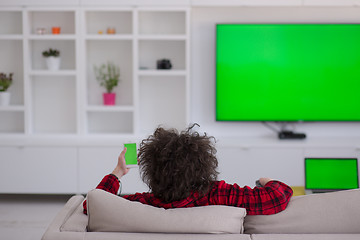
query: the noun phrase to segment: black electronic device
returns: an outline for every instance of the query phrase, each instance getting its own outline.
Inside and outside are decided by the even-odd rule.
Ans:
[[[328,192],[340,190],[356,189],[359,188],[359,179],[358,162],[357,158],[305,158],[305,190],[313,193],[320,192]]]
[[[256,187],[263,187],[263,186],[260,182],[260,180],[256,180],[255,185],[256,183]]]
[[[278,138],[281,139],[304,139],[306,138],[306,134],[302,133],[297,133],[290,131],[282,131],[278,133]]]
[[[171,61],[168,59],[161,59],[157,61],[157,69],[171,69],[172,67]]]

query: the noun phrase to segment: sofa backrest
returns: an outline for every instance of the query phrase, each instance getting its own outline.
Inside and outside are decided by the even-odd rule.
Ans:
[[[88,227],[88,231],[105,232],[163,233],[235,233],[239,234],[243,232],[243,220],[246,214],[246,210],[242,208],[223,206],[208,206],[188,208],[167,209],[159,208],[147,205],[137,202],[133,202],[101,190],[96,189],[89,192],[87,196],[88,214],[89,218]]]
[[[360,189],[356,189],[327,193],[315,194],[293,197],[290,201],[288,207],[283,211],[275,215],[261,216],[246,216],[244,223],[245,233],[251,234],[254,233],[277,233],[282,234],[321,233],[325,234],[330,233],[360,233]]]

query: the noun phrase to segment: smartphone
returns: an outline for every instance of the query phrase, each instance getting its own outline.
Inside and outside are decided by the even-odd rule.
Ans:
[[[125,155],[125,160],[127,167],[136,167],[138,163],[137,158],[137,152],[136,143],[128,143],[123,145],[127,148]]]

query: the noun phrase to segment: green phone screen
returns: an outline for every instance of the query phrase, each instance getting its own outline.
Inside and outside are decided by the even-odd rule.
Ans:
[[[137,152],[136,143],[131,143],[127,144],[123,144],[125,145],[123,146],[127,148],[126,154],[125,152],[125,157],[126,165],[137,165]]]

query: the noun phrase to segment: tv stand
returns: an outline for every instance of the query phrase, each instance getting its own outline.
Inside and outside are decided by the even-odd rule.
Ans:
[[[280,131],[278,134],[278,138],[281,139],[304,139],[306,138],[306,134],[302,133],[296,133],[292,131]]]

